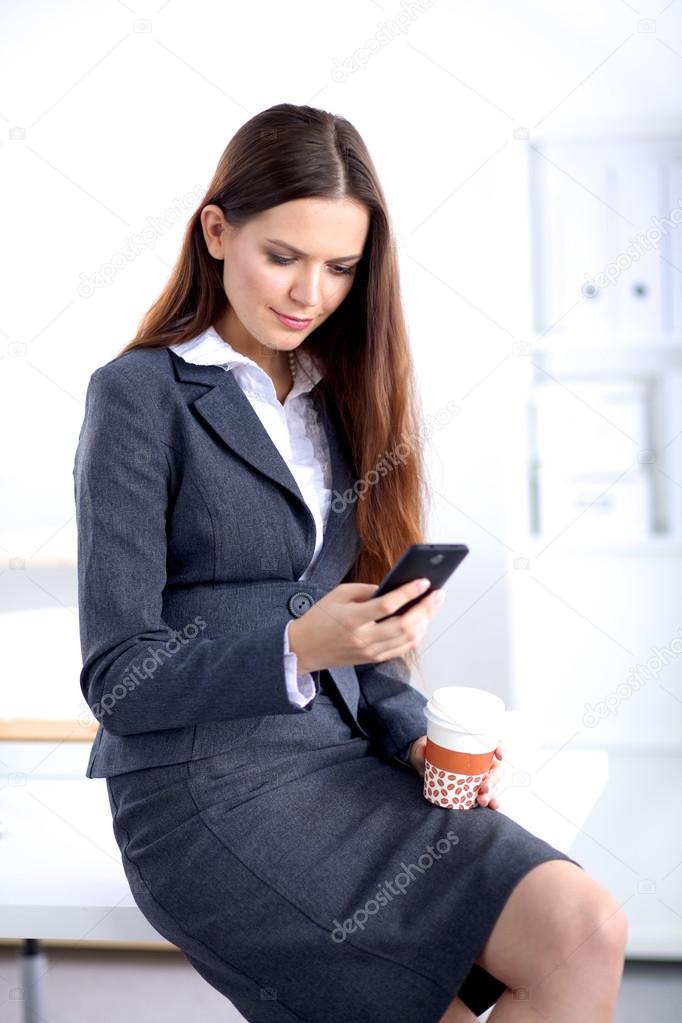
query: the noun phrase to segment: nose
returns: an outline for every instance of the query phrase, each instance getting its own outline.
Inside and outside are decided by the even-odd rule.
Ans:
[[[300,315],[303,316],[305,310],[312,310],[319,306],[321,289],[320,280],[320,272],[312,269],[308,271],[302,271],[296,278],[291,288],[290,293],[292,299],[302,311]]]

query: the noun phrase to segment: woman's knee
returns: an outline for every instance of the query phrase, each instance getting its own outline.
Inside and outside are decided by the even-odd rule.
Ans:
[[[593,951],[599,950],[602,955],[612,955],[615,959],[623,958],[627,939],[627,919],[622,908],[614,896],[600,885],[583,870],[572,864],[567,865],[573,869],[564,885],[559,878],[555,895],[560,899],[552,922],[560,939],[563,954],[568,957],[586,945]]]
[[[513,890],[476,962],[508,986],[523,986],[563,964],[569,968],[575,963],[585,970],[585,952],[598,957],[603,969],[609,960],[617,969],[622,963],[627,935],[627,922],[624,914],[614,897],[575,864],[565,860],[545,861],[528,872]]]
[[[442,1017],[441,1016],[437,1023],[475,1023],[478,1018],[459,997],[455,997]]]
[[[573,939],[577,942],[573,948],[580,948],[582,943],[589,944],[591,949],[598,949],[601,954],[612,958],[621,963],[624,958],[628,932],[628,923],[625,913],[615,897],[586,875],[583,897],[579,899],[575,914]]]

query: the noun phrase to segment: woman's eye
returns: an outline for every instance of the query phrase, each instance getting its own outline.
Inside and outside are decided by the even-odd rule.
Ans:
[[[270,261],[279,265],[287,265],[294,260],[278,256],[274,254],[268,253],[268,257]]]
[[[288,258],[277,255],[273,253],[268,253],[268,257],[270,261],[278,265],[288,265],[294,261],[293,258]],[[339,276],[346,275],[351,275],[354,273],[355,267],[344,267],[339,265],[330,267],[334,273]]]

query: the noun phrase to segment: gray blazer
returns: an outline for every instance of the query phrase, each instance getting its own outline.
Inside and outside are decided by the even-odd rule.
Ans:
[[[311,391],[329,442],[332,464],[332,503],[322,549],[306,581],[298,581],[312,559],[316,525],[294,478],[232,374],[219,367],[189,364],[167,348],[137,349],[118,356],[92,373],[73,469],[78,535],[78,601],[82,659],[81,690],[99,724],[86,771],[87,777],[105,777],[143,768],[189,761],[226,751],[234,738],[254,731],[263,715],[307,713],[288,701],[284,673],[283,634],[286,621],[300,616],[348,575],[358,549],[352,474],[335,412],[325,410],[317,386]],[[425,730],[424,695],[410,684],[403,661],[397,660],[328,669],[346,707],[363,735],[375,739],[381,754],[392,759]],[[319,693],[320,671],[312,674]]]

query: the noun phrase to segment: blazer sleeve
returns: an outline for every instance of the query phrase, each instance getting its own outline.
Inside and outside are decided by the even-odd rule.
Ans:
[[[362,664],[354,666],[366,707],[364,715],[369,716],[370,728],[375,735],[383,754],[389,759],[396,756],[404,762],[408,747],[413,740],[426,734],[426,718],[423,709],[428,699],[409,682],[410,673],[404,658],[395,658],[384,662]]]
[[[171,466],[167,448],[156,427],[143,386],[114,362],[95,370],[88,383],[84,418],[78,441],[73,470],[78,542],[78,600],[80,639],[83,662],[79,686],[91,710],[106,732],[122,735],[177,728],[200,723],[254,716],[310,712],[311,704],[301,707],[292,703],[287,694],[282,623],[211,639],[200,634],[179,643],[178,633],[162,619],[162,594],[166,581],[166,514],[170,496]]]

